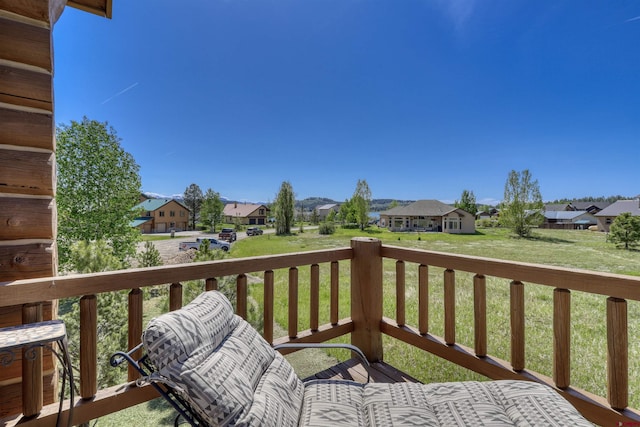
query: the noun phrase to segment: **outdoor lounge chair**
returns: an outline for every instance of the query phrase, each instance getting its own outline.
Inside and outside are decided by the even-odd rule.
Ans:
[[[141,380],[151,382],[192,425],[307,426],[450,426],[454,425],[529,426],[592,426],[574,407],[550,387],[532,382],[511,380],[479,382],[474,381],[430,384],[404,383],[360,383],[344,380],[314,380],[303,383],[283,356],[273,348],[245,321],[235,314],[229,301],[218,291],[204,293],[182,309],[161,315],[151,321],[142,336],[142,345],[146,353],[141,364],[129,357],[130,353],[117,353],[111,360],[115,366],[126,358],[146,376]]]

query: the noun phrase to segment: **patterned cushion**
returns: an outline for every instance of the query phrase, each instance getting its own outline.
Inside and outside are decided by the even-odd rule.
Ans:
[[[485,425],[498,426],[592,426],[569,403],[551,388],[535,382],[504,380],[504,381],[435,383],[429,384],[401,383],[391,384],[374,383],[366,385],[364,392],[364,409],[367,425],[392,426],[481,426]]]
[[[303,389],[302,384],[289,364],[245,321],[234,314],[232,306],[222,294],[214,291],[204,293],[180,310],[165,314],[151,321],[143,334],[143,343],[160,376],[166,379],[194,408],[209,425],[257,425],[292,426],[297,424],[302,403]]]
[[[537,383],[521,381],[462,382],[428,384],[400,383],[392,384],[380,383],[360,384],[348,381],[316,380],[303,385],[288,362],[278,353],[245,321],[234,314],[232,306],[222,294],[212,291],[201,295],[185,307],[152,320],[143,334],[143,343],[160,376],[188,401],[208,425],[279,426],[477,426],[487,425],[496,426],[591,426],[572,406],[551,388]]]

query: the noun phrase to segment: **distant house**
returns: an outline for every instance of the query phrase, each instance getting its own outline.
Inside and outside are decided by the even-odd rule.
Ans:
[[[597,219],[598,230],[608,232],[611,225],[617,216],[628,211],[633,216],[640,216],[640,199],[636,199],[634,200],[618,200],[594,215]]]
[[[380,217],[379,226],[387,228],[392,231],[431,231],[444,232],[453,234],[468,233],[475,233],[475,219],[473,215],[461,209],[448,205],[437,200],[419,200],[406,206],[399,206],[380,213]]]
[[[316,208],[319,218],[322,221],[326,220],[327,217],[332,210],[336,214],[339,210],[339,205],[337,204],[326,204],[316,207]]]
[[[476,219],[480,220],[483,219],[490,219],[498,216],[499,212],[496,208],[492,208],[486,211],[478,211],[476,214]]]
[[[553,204],[549,204],[545,205],[545,211],[585,211],[591,214],[594,214],[599,212],[611,204],[607,202],[568,202],[570,203]]]
[[[596,217],[587,211],[561,210],[557,211],[549,210],[544,210],[544,220],[541,226],[542,228],[555,229],[586,229],[592,225],[596,225],[597,221]]]
[[[134,220],[130,225],[140,228],[142,233],[157,233],[170,232],[171,230],[180,231],[187,230],[188,227],[189,209],[174,199],[146,199],[133,208],[134,210],[142,213],[142,215]]]
[[[223,212],[225,222],[230,223],[237,223],[245,225],[263,225],[267,223],[268,213],[271,210],[262,204],[251,204],[234,202],[225,205]]]

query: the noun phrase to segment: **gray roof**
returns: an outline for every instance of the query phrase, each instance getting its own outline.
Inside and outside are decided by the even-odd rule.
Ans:
[[[634,200],[619,200],[610,205],[598,213],[595,214],[595,216],[602,217],[614,217],[619,215],[625,212],[630,212],[634,216],[640,216],[640,202],[639,198]]]
[[[400,206],[384,211],[380,212],[380,215],[395,216],[442,216],[454,211],[466,212],[455,207],[436,200],[419,200],[417,201],[405,206]]]
[[[570,220],[578,217],[582,215],[587,214],[592,215],[585,211],[545,211],[544,214],[545,218],[549,219],[566,220]]]
[[[327,204],[319,206],[315,209],[320,210],[328,210],[337,207],[338,205],[334,203],[335,204]]]

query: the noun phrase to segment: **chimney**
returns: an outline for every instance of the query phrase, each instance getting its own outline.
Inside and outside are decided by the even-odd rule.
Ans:
[[[234,202],[234,209],[237,209],[237,202]]]

